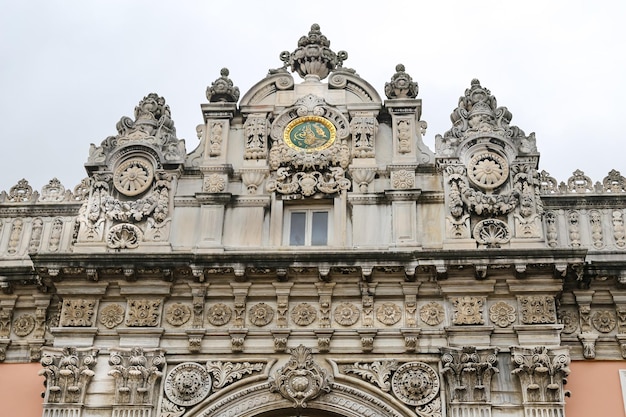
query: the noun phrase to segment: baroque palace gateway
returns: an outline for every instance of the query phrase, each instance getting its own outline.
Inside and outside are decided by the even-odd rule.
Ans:
[[[452,113],[450,130],[436,137],[435,152],[424,145],[418,86],[399,64],[384,87],[386,100],[353,70],[345,67],[347,52],[334,52],[316,24],[292,52],[279,54],[284,66],[273,70],[241,97],[226,68],[207,90],[208,102],[201,105],[205,122],[197,127],[199,145],[189,152],[177,136],[168,106],[158,94],[147,94],[134,109],[134,117],[121,117],[115,135],[90,148],[86,178],[70,192],[54,179],[36,193],[24,179],[0,196],[0,365],[39,361],[44,380],[43,417],[245,417],[306,416],[315,417],[564,416],[567,376],[575,363],[626,358],[626,179],[615,169],[595,183],[580,170],[562,184],[540,169],[535,137],[510,124],[512,116],[478,80],[472,80]],[[292,71],[304,80],[295,82]]]

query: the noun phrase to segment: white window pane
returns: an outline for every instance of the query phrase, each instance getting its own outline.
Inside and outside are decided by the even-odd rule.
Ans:
[[[328,212],[324,211],[320,211],[318,212],[313,212],[312,215],[311,243],[311,245],[327,245],[328,235]]]
[[[306,218],[306,213],[302,212],[292,212],[290,222],[290,237],[289,244],[296,246],[305,245]]]

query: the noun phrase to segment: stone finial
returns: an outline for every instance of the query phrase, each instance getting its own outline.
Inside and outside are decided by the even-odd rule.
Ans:
[[[478,79],[472,79],[470,88],[466,89],[464,96],[459,97],[459,104],[450,116],[453,126],[442,136],[437,134],[435,142],[437,153],[448,156],[454,154],[460,139],[464,140],[468,138],[484,136],[498,136],[511,142],[520,154],[533,154],[537,153],[535,134],[526,135],[523,130],[516,126],[510,125],[512,114],[505,106],[498,107],[496,99],[487,88],[482,87]]]
[[[91,144],[88,161],[86,165],[90,171],[97,166],[106,165],[108,156],[116,150],[131,143],[135,144],[140,143],[146,146],[159,147],[165,161],[172,163],[180,163],[186,153],[183,140],[179,140],[176,136],[176,130],[171,115],[171,111],[164,98],[155,93],[150,93],[142,99],[134,109],[135,121],[131,117],[123,116],[116,125],[117,135],[108,137],[98,146]]]
[[[239,88],[235,86],[230,78],[228,78],[229,74],[229,70],[226,68],[222,68],[220,72],[220,77],[213,82],[207,89],[206,94],[207,98],[211,103],[218,102],[237,102],[239,98],[240,94]]]
[[[419,90],[417,83],[413,81],[410,75],[405,72],[405,67],[402,63],[401,64],[396,65],[396,73],[392,76],[391,81],[385,84],[385,93],[388,99],[411,98],[416,98]]]
[[[319,24],[313,24],[307,36],[302,36],[298,42],[298,48],[292,53],[285,51],[280,54],[281,59],[286,65],[291,66],[291,70],[297,72],[303,78],[307,75],[316,75],[321,79],[326,78],[330,72],[341,66],[348,56],[346,51],[341,51],[337,54],[330,49],[330,41],[321,33]]]

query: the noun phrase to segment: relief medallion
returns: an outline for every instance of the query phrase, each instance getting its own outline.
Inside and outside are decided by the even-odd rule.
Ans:
[[[286,145],[293,149],[300,151],[316,151],[326,149],[333,145],[336,137],[336,127],[328,120],[319,116],[307,116],[300,117],[290,122],[286,127],[284,133],[284,141]]]

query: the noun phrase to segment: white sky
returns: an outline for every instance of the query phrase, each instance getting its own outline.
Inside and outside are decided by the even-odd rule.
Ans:
[[[384,87],[400,62],[419,85],[423,108],[422,119],[429,122],[425,142],[434,151],[434,137],[450,128],[449,116],[473,78],[478,78],[513,115],[512,123],[528,133],[535,131],[541,158],[539,166],[563,182],[579,167],[594,181],[601,181],[613,167],[626,176],[626,136],[623,132],[626,94],[626,3],[622,1],[389,1],[281,1],[261,0],[239,1],[114,1],[0,0],[0,190],[7,190],[25,177],[36,191],[55,176],[70,190],[84,177],[89,145],[116,133],[115,124],[124,115],[132,117],[135,105],[150,91],[166,97],[180,138],[185,138],[188,153],[197,146],[196,125],[202,122],[200,104],[206,102],[205,89],[217,78],[222,67],[230,68],[230,77],[243,94],[267,74],[267,69],[280,67],[279,53],[296,49],[298,38],[307,34],[312,23],[319,23],[334,52],[345,49],[350,56],[343,66],[353,68],[384,97]]]

